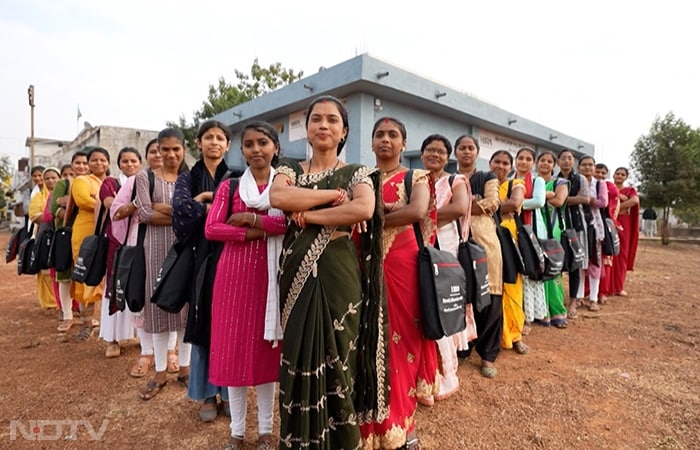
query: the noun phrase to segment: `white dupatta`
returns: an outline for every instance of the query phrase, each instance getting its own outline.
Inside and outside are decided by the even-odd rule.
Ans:
[[[278,341],[282,339],[283,333],[281,326],[279,302],[279,292],[277,278],[277,274],[279,266],[279,257],[282,250],[283,235],[268,236],[266,240],[267,246],[267,259],[268,279],[264,339],[273,342],[273,346],[277,346]],[[267,186],[261,194],[250,168],[247,168],[239,180],[239,194],[241,199],[247,207],[263,211],[268,211],[269,216],[282,216],[283,212],[270,206],[269,192],[276,170],[271,169]]]

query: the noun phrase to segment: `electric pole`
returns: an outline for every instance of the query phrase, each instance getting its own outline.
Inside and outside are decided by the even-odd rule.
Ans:
[[[34,85],[30,85],[28,89],[28,99],[30,107],[31,120],[30,143],[30,171],[34,166],[35,162],[34,145],[34,108],[35,104],[34,99]]]

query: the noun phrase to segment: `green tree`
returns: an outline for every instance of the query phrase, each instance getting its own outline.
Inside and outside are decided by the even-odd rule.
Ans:
[[[265,67],[261,66],[256,58],[253,63],[249,75],[238,70],[233,70],[237,81],[233,84],[228,82],[222,77],[218,79],[218,84],[209,86],[207,99],[202,104],[199,110],[193,113],[191,121],[187,121],[185,116],[181,115],[177,122],[167,121],[167,126],[181,129],[185,136],[188,147],[193,155],[197,155],[197,150],[195,144],[196,133],[200,123],[222,112],[286,85],[290,84],[303,76],[303,72],[285,68],[278,62]]]
[[[670,233],[668,222],[670,213],[673,208],[684,210],[697,204],[700,199],[700,130],[693,129],[681,119],[676,117],[670,112],[663,118],[657,117],[653,123],[648,134],[639,138],[631,155],[632,165],[639,183],[639,190],[645,197],[647,204],[663,208],[661,227],[662,243],[668,246]]]
[[[4,155],[0,157],[0,183],[5,182],[7,178],[12,177],[14,171],[12,162],[9,155]]]
[[[681,208],[676,208],[673,210],[673,214],[685,223],[692,227],[700,226],[700,206],[694,205],[696,206],[688,206]]]

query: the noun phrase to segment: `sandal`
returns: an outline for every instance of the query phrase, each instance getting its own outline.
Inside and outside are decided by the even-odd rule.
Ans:
[[[141,356],[132,368],[130,372],[130,376],[135,378],[139,378],[143,377],[148,374],[151,368],[154,364],[154,355],[141,355]]]
[[[565,320],[564,322],[559,322],[553,325],[557,328],[560,329],[564,329],[568,328],[568,324]]]
[[[598,302],[591,302],[588,306],[588,310],[591,311],[600,311],[600,306],[596,303]]]
[[[599,299],[598,303],[601,305],[604,305],[608,303],[607,298],[608,297],[602,296]]]
[[[69,331],[72,327],[74,323],[75,322],[71,319],[69,320],[64,320],[58,325],[57,330],[57,331],[61,333],[65,333]]]
[[[163,388],[167,384],[167,380],[160,383],[154,379],[150,381],[146,384],[145,388],[139,392],[139,395],[142,400],[149,400],[156,396]]]
[[[483,366],[482,366],[480,371],[481,371],[482,376],[486,377],[487,378],[495,378],[497,371],[496,367],[490,366],[491,367]]]
[[[244,450],[244,439],[241,437],[231,437],[229,441],[224,448],[224,450]]]
[[[76,339],[81,342],[85,342],[86,341],[92,336],[93,332],[93,328],[87,324],[83,324],[80,329],[77,335],[76,334]]]
[[[114,342],[112,342],[108,344],[105,352],[105,356],[108,358],[114,358],[120,356],[121,352],[121,349],[118,343]]]
[[[578,318],[578,314],[576,310],[571,310],[573,311],[569,311],[567,314],[568,319],[574,320]]]
[[[217,400],[215,396],[206,398],[200,407],[199,413],[200,419],[204,422],[211,422],[215,420],[218,414],[218,409]]]
[[[260,436],[257,445],[257,450],[272,450],[276,447],[274,447],[273,438],[271,434],[265,434]]]
[[[175,373],[179,372],[179,364],[178,355],[175,350],[169,350],[167,357],[167,370],[166,368],[167,373]]]
[[[424,406],[430,407],[434,405],[435,399],[433,395],[428,395],[430,396],[419,396],[417,399],[418,403],[419,403]]]
[[[521,341],[515,341],[517,342],[513,342],[513,350],[517,353],[521,355],[525,355],[529,353],[529,347]]]
[[[401,447],[401,449],[412,450],[420,450],[420,444],[418,438],[413,438],[409,440]]]

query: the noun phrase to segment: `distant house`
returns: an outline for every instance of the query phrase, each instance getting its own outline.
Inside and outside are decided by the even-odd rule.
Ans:
[[[159,131],[118,127],[101,125],[99,126],[93,126],[85,122],[84,127],[79,133],[73,141],[69,142],[53,155],[56,161],[55,164],[59,165],[70,163],[71,158],[74,153],[87,147],[101,147],[106,149],[110,154],[110,168],[112,174],[120,174],[117,162],[117,155],[121,149],[128,146],[136,148],[141,154],[145,163],[145,148],[148,142],[157,137]]]
[[[70,163],[72,155],[77,151],[96,146],[105,148],[110,154],[110,166],[111,174],[116,175],[120,173],[117,162],[117,157],[120,150],[128,146],[136,148],[141,154],[145,165],[145,148],[148,142],[157,137],[159,131],[109,126],[93,126],[85,122],[84,127],[72,141],[67,141],[34,137],[34,153],[35,165],[60,167],[61,165]],[[30,174],[29,159],[25,157],[18,160],[17,170],[14,175],[7,193],[8,201],[8,219],[15,223],[20,223],[20,219],[26,212],[32,186]],[[192,156],[186,153],[186,160],[190,166],[195,162]],[[29,148],[31,144],[31,138],[27,138],[25,144]]]

